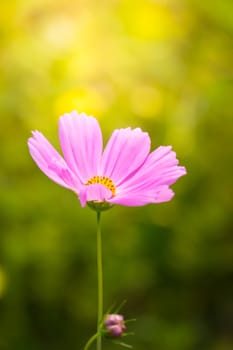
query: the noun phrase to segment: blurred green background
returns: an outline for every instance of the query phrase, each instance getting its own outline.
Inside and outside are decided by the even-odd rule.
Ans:
[[[173,145],[181,164],[187,166],[188,174],[172,187],[177,194],[171,202],[139,208],[116,207],[103,215],[105,310],[115,302],[119,304],[127,298],[123,312],[127,318],[137,318],[136,322],[128,327],[137,334],[127,340],[137,350],[231,350],[233,345],[233,241],[232,237],[233,225],[232,205],[233,135],[232,111],[233,85],[233,2],[228,0],[42,0],[12,0],[1,2],[0,25],[0,136],[1,140],[0,201],[0,350],[49,350],[82,349],[87,338],[95,331],[96,315],[96,304],[95,213],[88,208],[82,209],[75,195],[52,182],[41,173],[29,156],[26,143],[32,129],[39,129],[58,148],[57,123],[59,115],[76,109],[96,116],[100,122],[106,141],[113,129],[130,126],[149,130],[153,148],[162,145]],[[105,349],[118,349],[116,345],[107,343]]]

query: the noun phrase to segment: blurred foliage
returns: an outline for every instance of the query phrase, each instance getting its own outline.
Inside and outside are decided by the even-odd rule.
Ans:
[[[74,194],[54,184],[40,172],[28,154],[26,142],[32,129],[39,129],[58,147],[57,122],[59,115],[74,109],[95,115],[100,121],[106,141],[114,127],[138,126],[149,131],[154,149],[161,144],[172,144],[182,165],[186,165],[189,173],[174,186],[176,195],[170,203],[136,208],[116,207],[103,216],[105,301],[106,310],[114,301],[121,303],[126,297],[128,301],[124,309],[126,318],[137,317],[137,322],[129,327],[137,333],[131,340],[135,350],[149,349],[164,350],[232,350],[233,299],[233,250],[232,181],[233,159],[232,87],[233,37],[233,2],[229,0],[101,0],[12,0],[1,2],[0,25],[0,59],[1,159],[0,182],[1,189],[0,214],[0,350],[82,349],[83,344],[94,331],[96,313],[95,216],[88,208],[82,209]],[[116,345],[106,344],[105,349],[115,349]]]

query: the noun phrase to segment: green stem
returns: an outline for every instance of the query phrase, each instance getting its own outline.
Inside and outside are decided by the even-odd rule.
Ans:
[[[100,211],[97,211],[97,263],[98,293],[98,307],[97,328],[97,345],[96,350],[101,350],[102,348],[102,342],[101,335],[99,335],[99,327],[102,321],[103,317],[103,283],[102,254],[102,241],[101,234],[100,219],[101,215]]]
[[[99,335],[97,332],[96,334],[95,334],[89,339],[84,348],[84,350],[88,350],[90,346],[95,340]]]

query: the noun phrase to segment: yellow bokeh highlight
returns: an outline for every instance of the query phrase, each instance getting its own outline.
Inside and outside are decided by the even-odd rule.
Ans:
[[[58,96],[54,103],[54,111],[55,115],[60,115],[73,110],[77,110],[79,112],[84,112],[88,114],[101,116],[107,107],[107,102],[101,94],[96,90],[89,88],[84,89],[83,87],[79,89],[73,89],[64,91],[64,93]]]
[[[125,27],[127,33],[138,38],[150,40],[155,39],[163,39],[172,38],[183,33],[179,25],[178,17],[175,10],[172,6],[167,3],[163,2],[159,2],[145,1],[144,2],[136,1],[133,7],[127,2],[122,2],[121,13]]]

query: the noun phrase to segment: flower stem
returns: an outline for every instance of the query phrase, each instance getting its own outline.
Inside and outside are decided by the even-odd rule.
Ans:
[[[100,222],[101,212],[97,210],[97,269],[98,289],[98,307],[97,328],[97,335],[99,332],[99,327],[102,321],[103,315],[103,283],[102,254],[102,246],[101,229]],[[97,350],[101,350],[102,348],[102,344],[101,333],[97,338],[96,348]]]

